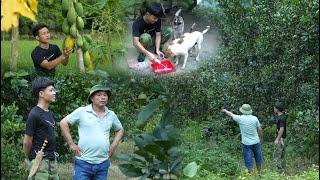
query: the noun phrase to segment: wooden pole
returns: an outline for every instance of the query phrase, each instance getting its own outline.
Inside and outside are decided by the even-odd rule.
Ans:
[[[17,61],[19,54],[19,48],[18,44],[19,36],[19,30],[18,25],[17,27],[13,27],[12,29],[11,44],[11,54],[10,67],[9,67],[11,71],[13,71],[17,69]]]

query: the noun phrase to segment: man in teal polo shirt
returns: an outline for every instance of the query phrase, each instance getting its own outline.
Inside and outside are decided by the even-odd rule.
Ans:
[[[114,112],[110,110],[106,107],[111,94],[111,90],[103,85],[96,85],[91,88],[88,98],[89,105],[84,107],[80,107],[64,118],[60,123],[61,130],[70,148],[76,157],[73,174],[73,180],[84,179],[107,179],[109,165],[110,165],[109,159],[115,151],[124,133],[124,130],[121,123]],[[76,123],[78,127],[79,139],[78,144],[74,143],[70,133],[69,125],[72,125]],[[112,127],[115,131],[115,137],[111,145],[109,141],[110,131]]]
[[[251,172],[253,168],[252,155],[253,154],[256,162],[256,166],[258,171],[260,172],[263,161],[263,160],[260,143],[262,142],[263,134],[263,132],[261,126],[257,117],[252,115],[252,110],[250,105],[248,104],[243,104],[239,110],[244,115],[236,115],[229,111],[225,109],[221,111],[224,112],[239,124],[241,134],[243,151],[243,155],[245,163],[245,165],[249,172]]]

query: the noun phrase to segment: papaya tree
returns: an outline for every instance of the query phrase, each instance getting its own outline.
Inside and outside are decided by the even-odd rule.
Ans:
[[[85,67],[87,71],[92,71],[94,67],[93,66],[93,60],[92,56],[88,50],[89,46],[92,41],[91,36],[83,34],[84,25],[84,21],[83,19],[84,15],[83,6],[79,1],[75,0],[62,0],[61,4],[62,8],[62,14],[64,18],[62,25],[62,31],[66,36],[63,42],[63,50],[76,49],[77,57],[80,71],[85,71]]]
[[[36,21],[35,15],[36,17],[38,3],[37,0],[1,0],[1,31],[9,32],[12,28],[11,43],[11,53],[10,70],[16,70],[17,66],[17,61],[19,53],[18,52],[19,28],[19,16],[23,16],[33,21]]]

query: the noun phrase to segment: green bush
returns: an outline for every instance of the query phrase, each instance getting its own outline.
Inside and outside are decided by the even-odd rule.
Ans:
[[[1,104],[1,122],[2,120],[1,127],[1,177],[7,179],[23,179],[26,175],[27,170],[26,165],[22,163],[24,159],[23,144],[24,125],[22,121],[22,117],[17,115],[18,107],[13,104],[6,106]]]

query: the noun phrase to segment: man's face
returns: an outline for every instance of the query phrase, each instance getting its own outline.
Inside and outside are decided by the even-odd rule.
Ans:
[[[37,37],[36,36],[37,40],[38,40],[43,43],[49,43],[50,38],[50,34],[49,30],[45,27],[43,28],[38,31],[39,33]]]
[[[39,97],[43,98],[45,101],[51,103],[51,102],[55,102],[56,100],[56,92],[54,88],[55,87],[51,85],[49,86],[43,90],[39,92]]]
[[[159,18],[147,12],[146,15],[147,18],[146,18],[148,22],[146,23],[150,24],[153,24],[157,22]]]
[[[103,91],[99,91],[95,93],[91,96],[91,98],[92,104],[99,107],[104,106],[108,103],[108,96],[107,92]]]
[[[274,113],[278,113],[278,109],[274,107]]]

